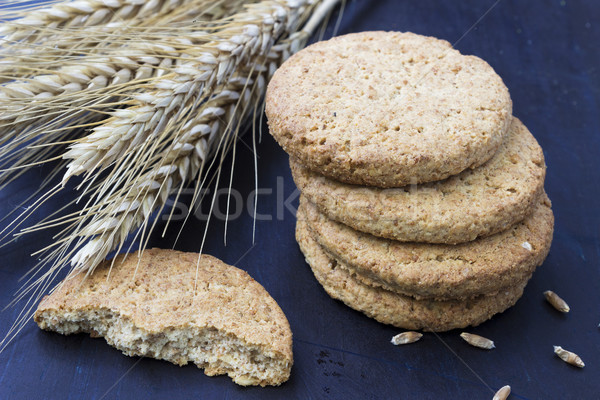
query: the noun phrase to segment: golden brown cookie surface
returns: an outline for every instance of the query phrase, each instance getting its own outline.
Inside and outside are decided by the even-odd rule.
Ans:
[[[385,189],[344,184],[311,171],[290,159],[291,170],[296,184],[303,194],[330,218],[343,223],[360,231],[395,240],[434,243],[462,243],[505,230],[527,216],[542,193],[546,169],[542,150],[535,139],[520,121],[514,118],[511,128],[499,150],[487,163],[475,169],[469,169],[445,180],[400,188]]]
[[[306,221],[299,218],[296,229],[296,237],[302,251],[316,278],[330,296],[380,322],[406,329],[432,331],[437,332],[477,325],[515,304],[521,296],[529,276],[490,296],[480,296],[467,300],[451,300],[447,301],[419,300],[383,289],[365,284],[353,277],[342,262],[330,257],[312,237],[306,225]]]
[[[198,253],[187,253],[170,250],[152,249],[143,252],[139,259],[136,254],[129,254],[123,263],[123,254],[118,257],[108,279],[111,261],[105,261],[84,281],[82,274],[72,276],[53,293],[42,300],[34,317],[40,328],[65,334],[86,332],[105,337],[108,343],[130,355],[140,355],[163,359],[182,365],[192,362],[205,369],[207,375],[229,374],[240,385],[278,385],[288,379],[293,361],[291,331],[287,319],[275,301],[260,284],[243,271],[208,255],[202,255],[198,263]]]
[[[388,32],[362,32],[342,36],[314,44],[295,54],[278,69],[267,88],[266,109],[270,131],[285,151],[311,169],[343,182],[382,187],[399,187],[407,184],[440,180],[483,163],[491,157],[499,146],[511,120],[512,104],[509,93],[502,80],[486,62],[476,57],[462,55],[445,41],[410,33]]]
[[[406,243],[380,238],[357,231],[345,225],[329,219],[317,210],[314,205],[302,197],[297,218],[305,218],[309,228],[320,245],[333,257],[341,261],[354,273],[377,285],[392,291],[419,298],[451,299],[464,298],[493,293],[531,275],[535,268],[543,262],[549,250],[553,233],[553,215],[548,197],[544,194],[527,218],[506,231],[470,242],[457,245]]]

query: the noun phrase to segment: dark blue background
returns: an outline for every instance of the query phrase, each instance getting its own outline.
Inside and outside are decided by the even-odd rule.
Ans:
[[[599,177],[600,1],[530,1],[505,0],[439,1],[382,1],[349,1],[343,18],[340,33],[368,30],[400,30],[441,37],[455,44],[461,52],[482,57],[495,68],[511,91],[515,113],[531,130],[543,147],[548,167],[546,189],[553,202],[556,219],[555,238],[548,258],[535,274],[518,305],[471,331],[494,339],[498,348],[488,352],[469,347],[458,336],[458,330],[437,335],[428,334],[417,344],[394,348],[388,340],[400,330],[378,323],[328,297],[312,276],[294,240],[294,216],[286,210],[277,219],[277,183],[280,178],[285,199],[295,190],[287,163],[287,156],[266,133],[258,147],[259,187],[274,189],[272,194],[259,197],[258,213],[274,215],[274,220],[256,222],[256,244],[252,245],[252,218],[246,215],[229,223],[226,247],[223,243],[223,223],[213,221],[205,251],[246,270],[272,294],[288,317],[293,331],[295,362],[289,382],[278,388],[240,388],[225,377],[207,377],[193,365],[181,368],[161,361],[125,357],[102,340],[82,335],[67,337],[41,331],[31,322],[0,356],[0,398],[31,399],[129,398],[136,399],[183,398],[361,398],[453,399],[462,398],[491,398],[496,389],[508,383],[513,387],[513,399],[600,399],[600,310]],[[6,305],[19,285],[17,279],[36,262],[28,254],[52,242],[48,233],[29,235],[1,250],[0,305]],[[5,215],[37,187],[49,168],[36,168],[0,193],[0,215]],[[245,198],[254,188],[251,151],[239,144],[233,185]],[[197,252],[205,223],[192,217],[174,248]],[[554,344],[576,351],[588,365],[581,371],[562,362],[551,351]],[[544,302],[542,291],[552,289],[569,301],[572,312],[561,315]],[[171,247],[180,225],[174,224],[161,239],[162,222],[152,236],[152,246]],[[3,336],[20,310],[13,308],[0,314],[1,332]],[[62,204],[59,197],[41,211],[42,215]]]

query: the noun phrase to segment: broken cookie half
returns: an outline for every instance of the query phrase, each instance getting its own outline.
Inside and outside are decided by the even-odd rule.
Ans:
[[[288,380],[293,362],[291,329],[284,313],[265,289],[245,272],[208,255],[157,249],[145,250],[138,258],[138,253],[118,256],[111,271],[111,261],[104,261],[91,275],[84,279],[84,274],[71,274],[53,293],[42,300],[34,316],[35,322],[43,329],[65,334],[84,332],[104,337],[108,343],[130,356],[143,356],[166,360],[179,365],[193,362],[209,376],[227,374],[239,385],[279,385]]]

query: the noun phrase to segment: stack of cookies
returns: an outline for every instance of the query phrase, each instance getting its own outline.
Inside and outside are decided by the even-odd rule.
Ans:
[[[512,101],[503,81],[486,62],[476,57],[462,55],[445,41],[409,33],[383,32],[363,32],[316,43],[294,55],[276,72],[267,90],[266,109],[270,132],[289,155],[292,174],[302,194],[297,217],[296,238],[315,276],[329,295],[379,321],[408,329],[442,331],[479,324],[511,306],[519,299],[528,280],[547,255],[553,235],[553,215],[544,189],[545,167],[542,149],[526,127],[512,115]]]

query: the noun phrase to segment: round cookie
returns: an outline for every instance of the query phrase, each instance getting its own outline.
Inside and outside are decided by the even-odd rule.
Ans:
[[[510,129],[498,151],[490,161],[475,169],[469,169],[446,180],[401,188],[385,189],[369,187],[360,187],[335,181],[301,166],[298,162],[290,160],[291,170],[296,184],[303,194],[330,218],[363,232],[400,241],[455,244],[469,241],[505,230],[524,218],[531,210],[543,190],[546,169],[542,150],[534,137],[518,119],[514,118]]]
[[[449,245],[414,243],[404,243],[375,237],[329,219],[319,212],[313,204],[301,196],[298,218],[306,218],[309,228],[318,242],[330,255],[346,265],[351,271],[370,283],[398,293],[420,298],[447,299],[468,298],[484,294],[490,294],[530,276],[537,266],[543,262],[549,250],[553,233],[553,216],[548,197],[544,194],[528,217],[506,231],[471,242],[457,245]]]
[[[295,54],[276,71],[268,86],[266,96],[266,111],[270,132],[284,149],[308,168],[343,182],[380,187],[400,187],[409,184],[439,180],[482,164],[494,154],[510,124],[513,105],[508,90],[502,80],[486,62],[477,57],[462,55],[446,41],[411,33],[389,32],[362,32],[342,36],[313,44]]]
[[[521,296],[529,277],[525,277],[492,296],[479,296],[473,299],[440,301],[430,300],[419,300],[383,289],[367,285],[353,278],[344,267],[341,261],[331,258],[311,236],[305,220],[299,218],[296,227],[296,237],[302,251],[316,278],[330,296],[380,322],[406,329],[432,331],[437,332],[477,325],[515,304]]]

